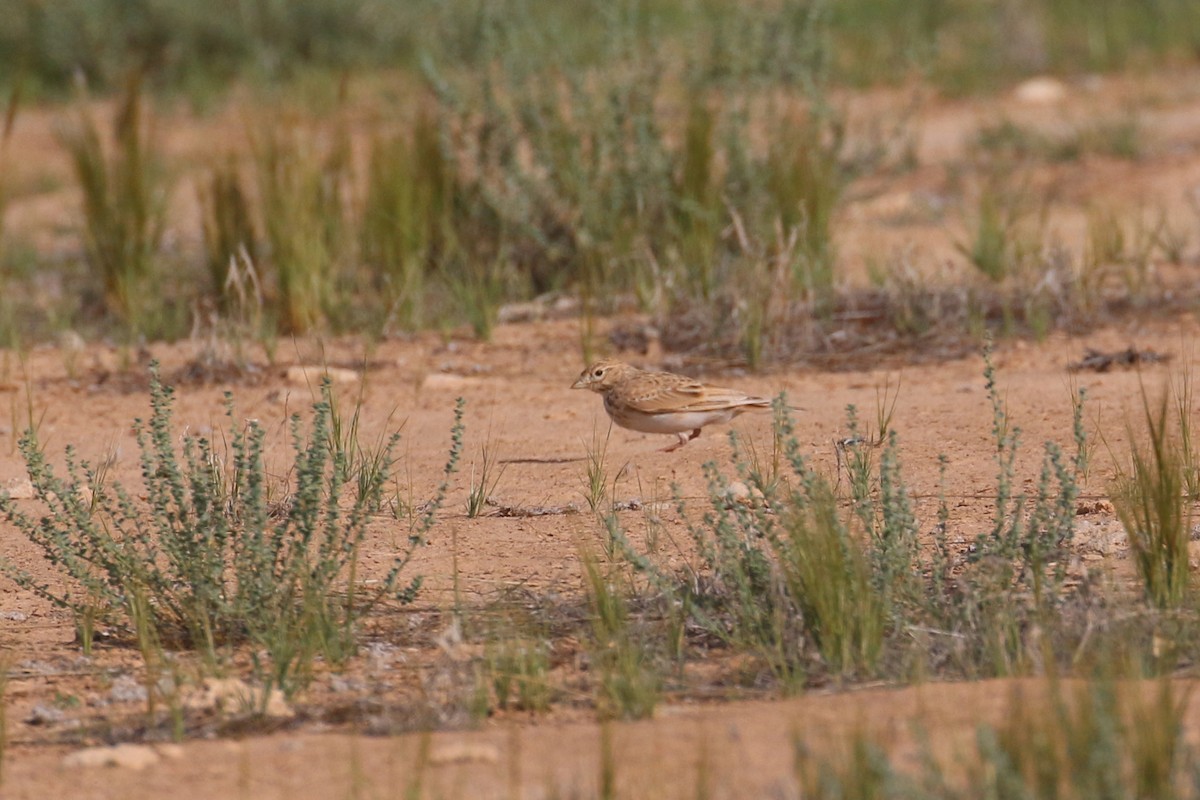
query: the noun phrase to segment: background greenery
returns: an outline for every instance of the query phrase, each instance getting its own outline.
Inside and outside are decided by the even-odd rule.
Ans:
[[[672,0],[618,2],[299,0],[222,0],[201,8],[174,0],[11,0],[0,20],[0,81],[8,96],[4,144],[21,109],[40,99],[74,103],[58,130],[84,198],[73,248],[51,259],[14,233],[0,249],[0,278],[15,296],[40,297],[39,283],[52,271],[69,287],[53,307],[8,306],[0,341],[12,345],[74,328],[87,335],[174,338],[195,332],[200,309],[215,309],[220,325],[258,338],[316,330],[385,333],[464,324],[486,339],[502,303],[560,291],[580,297],[585,317],[631,303],[656,318],[667,345],[759,365],[824,340],[812,327],[875,300],[846,294],[831,229],[848,187],[855,179],[898,174],[915,166],[911,131],[903,111],[854,131],[837,91],[843,86],[933,86],[948,94],[991,91],[1025,75],[1186,65],[1200,53],[1200,5],[1184,0],[1053,2],[1049,0],[862,0],[736,3]],[[962,252],[986,279],[982,293],[900,285],[892,258],[873,276],[889,297],[880,318],[903,336],[921,335],[932,323],[922,308],[965,328],[1016,326],[1036,332],[1093,317],[1111,301],[1086,275],[1113,268],[1143,272],[1156,247],[1178,262],[1184,238],[1146,229],[1090,250],[1067,270],[1069,286],[1049,298],[1029,295],[1062,265],[1046,256],[1045,240],[1025,242],[1019,189],[988,178]],[[1013,158],[1079,159],[1091,152],[1138,158],[1137,121],[1121,121],[1048,139],[1009,124],[980,139],[984,174],[1007,177]],[[184,163],[168,156],[159,122],[181,98],[200,114],[232,106],[245,123]],[[199,197],[199,217],[179,219],[180,187]],[[8,197],[2,162],[18,155],[0,144],[0,215]],[[1147,286],[1133,274],[1123,306]],[[90,101],[113,98],[112,120]]]

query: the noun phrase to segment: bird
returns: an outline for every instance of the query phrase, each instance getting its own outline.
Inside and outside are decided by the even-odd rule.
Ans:
[[[606,412],[614,423],[623,428],[645,433],[676,434],[679,441],[665,448],[662,452],[673,452],[699,436],[703,427],[715,423],[726,423],[745,411],[771,408],[771,401],[764,397],[746,394],[737,390],[710,386],[685,376],[667,372],[646,371],[617,360],[603,359],[593,363],[583,370],[572,385],[571,389],[588,389],[602,395]]]

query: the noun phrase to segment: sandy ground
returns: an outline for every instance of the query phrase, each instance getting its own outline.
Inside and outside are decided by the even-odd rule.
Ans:
[[[384,342],[366,353],[359,342],[285,342],[256,379],[227,385],[181,384],[175,414],[178,430],[207,431],[224,425],[223,392],[234,391],[238,417],[259,419],[273,435],[272,464],[286,464],[286,417],[311,405],[313,386],[286,375],[288,366],[330,364],[357,371],[358,381],[337,387],[345,403],[362,402],[365,441],[401,427],[401,495],[417,502],[432,496],[446,458],[455,397],[466,398],[466,454],[439,522],[411,569],[427,578],[414,615],[391,611],[345,674],[318,673],[311,690],[296,701],[302,717],[273,732],[258,730],[160,748],[142,769],[72,767],[68,758],[85,744],[104,744],[104,724],[128,733],[145,706],[121,691],[137,668],[136,653],[102,643],[91,660],[81,657],[68,616],[0,580],[0,644],[9,667],[3,797],[391,797],[407,792],[449,798],[591,796],[598,793],[606,748],[620,794],[632,797],[793,796],[793,742],[829,745],[864,727],[910,755],[912,722],[921,723],[946,755],[968,747],[978,722],[1000,719],[1019,681],[824,690],[786,701],[751,689],[717,702],[668,697],[651,720],[599,726],[585,703],[564,703],[540,718],[513,713],[431,734],[403,733],[417,721],[370,729],[362,715],[327,713],[363,699],[400,709],[429,691],[428,675],[448,658],[435,622],[453,601],[454,568],[467,606],[482,607],[508,595],[577,599],[581,593],[581,551],[598,549],[601,533],[588,513],[467,519],[464,510],[473,463],[478,468],[485,443],[506,465],[492,497],[502,507],[583,507],[587,452],[609,427],[597,396],[567,389],[581,366],[577,320],[501,325],[489,344],[431,334]],[[1097,157],[1041,168],[1039,179],[1058,188],[1050,226],[1079,253],[1091,208],[1110,203],[1133,214],[1160,209],[1195,234],[1196,219],[1188,200],[1200,184],[1200,101],[1187,74],[1146,81],[1108,79],[1073,85],[1060,105],[1029,107],[1004,96],[990,101],[928,102],[920,109],[915,169],[851,189],[835,230],[849,273],[881,255],[906,247],[923,263],[964,273],[953,243],[962,239],[960,215],[931,213],[928,201],[945,195],[978,127],[1007,116],[1038,125],[1137,115],[1147,150],[1139,162]],[[1024,443],[1016,470],[1026,490],[1035,485],[1043,441],[1071,442],[1072,392],[1087,390],[1086,425],[1095,446],[1082,500],[1095,503],[1078,521],[1078,555],[1120,580],[1130,569],[1125,538],[1104,500],[1114,457],[1127,451],[1126,422],[1140,405],[1139,385],[1157,393],[1169,375],[1197,374],[1197,324],[1192,317],[1132,320],[1079,337],[1056,333],[1038,343],[1003,341],[995,354],[1002,394]],[[869,422],[885,390],[897,392],[894,418],[904,469],[924,531],[932,528],[938,488],[938,455],[947,456],[952,541],[966,542],[992,522],[996,464],[982,360],[977,356],[915,366],[895,357],[851,371],[720,372],[706,377],[764,395],[784,391],[797,406],[796,435],[815,467],[836,474],[834,441],[846,435],[846,407],[852,403]],[[0,398],[10,413],[0,420],[0,486],[24,475],[15,440],[33,412],[49,452],[58,456],[68,443],[93,462],[112,457],[114,478],[135,486],[138,466],[131,421],[148,414],[144,366],[124,363],[155,357],[169,378],[198,356],[201,343],[181,343],[131,355],[101,344],[0,354]],[[675,454],[658,451],[669,440],[616,429],[606,451],[616,499],[652,504],[669,499],[673,482],[697,506],[704,498],[703,463],[728,463],[730,446],[722,430],[711,429]],[[44,251],[60,253],[74,200],[59,152],[48,137],[57,112],[35,110],[21,117],[12,146],[22,157],[9,222]],[[1131,345],[1171,356],[1167,364],[1103,374],[1067,372],[1088,347],[1114,352]],[[403,521],[374,519],[362,560],[366,576],[382,574],[408,534]],[[0,556],[40,575],[47,570],[14,528],[0,525]],[[734,426],[760,449],[770,447],[770,414],[741,416]],[[177,155],[195,152],[216,117],[170,140]],[[668,532],[681,532],[683,522],[672,505],[656,506]],[[630,531],[642,529],[645,511],[623,514]],[[861,98],[863,113],[897,99]],[[648,366],[641,353],[611,353]],[[89,721],[88,734],[72,734],[79,719]],[[1194,708],[1188,730],[1200,731]]]
[[[26,593],[2,585],[3,645],[13,668],[7,692],[9,743],[4,780],[5,797],[150,797],[166,791],[184,797],[274,797],[385,796],[418,780],[435,797],[592,795],[599,777],[602,732],[589,713],[572,704],[538,719],[513,713],[480,723],[475,731],[366,737],[355,724],[293,723],[283,732],[187,743],[143,769],[88,770],[63,765],[78,743],[60,744],[72,718],[134,720],[145,705],[117,699],[118,676],[135,673],[136,655],[124,649],[101,646],[92,660],[80,657],[69,618]],[[467,398],[466,468],[455,477],[446,511],[413,569],[428,578],[418,605],[430,613],[450,606],[453,560],[468,602],[483,605],[516,588],[539,595],[579,596],[581,549],[598,549],[600,532],[588,513],[523,518],[464,516],[470,469],[486,441],[508,465],[492,497],[506,506],[583,506],[584,459],[594,431],[608,430],[598,397],[567,389],[579,366],[574,321],[502,326],[490,345],[425,337],[411,343],[387,342],[370,354],[362,398],[367,433],[403,423],[403,471],[416,499],[431,496],[444,461],[455,396]],[[820,692],[796,699],[698,703],[694,698],[664,703],[652,721],[613,724],[609,730],[618,783],[634,796],[693,797],[698,774],[720,796],[764,796],[793,787],[791,746],[796,735],[831,743],[863,726],[903,740],[916,717],[944,743],[969,743],[974,725],[1001,714],[1011,689],[1004,681],[971,684]],[[845,434],[845,406],[853,402],[871,419],[877,396],[888,383],[900,387],[892,425],[901,438],[905,472],[927,530],[932,524],[939,452],[948,456],[953,535],[965,541],[990,522],[995,469],[980,357],[936,365],[831,374],[807,372],[723,376],[723,380],[762,394],[785,390],[798,406],[797,435],[815,466],[835,473],[833,441]],[[1071,386],[1086,389],[1088,434],[1103,438],[1084,488],[1085,498],[1101,498],[1112,472],[1108,453],[1124,449],[1124,423],[1139,397],[1139,380],[1155,391],[1170,373],[1196,366],[1194,322],[1182,318],[1096,332],[1082,339],[1054,335],[1041,344],[1004,343],[996,354],[1002,391],[1026,444],[1018,473],[1027,486],[1035,479],[1041,441],[1070,442]],[[70,442],[93,460],[116,452],[115,478],[134,484],[137,468],[130,421],[147,413],[145,392],[124,390],[105,368],[118,354],[96,345],[79,354],[69,377],[61,350],[36,350],[22,369],[10,362],[6,394],[18,411],[31,392],[51,453]],[[661,452],[663,438],[616,430],[612,433],[607,459],[614,474],[624,467],[615,495],[618,499],[666,499],[672,481],[690,498],[702,499],[702,463],[727,461],[730,443],[714,428],[672,455]],[[407,634],[392,627],[385,642],[350,667],[376,700],[412,698],[413,674],[438,658],[437,631],[418,628]],[[259,383],[234,387],[240,415],[258,418],[276,432],[286,413],[310,403],[311,389],[285,377],[287,362],[268,368]],[[1174,356],[1169,366],[1073,376],[1065,368],[1088,347],[1113,351],[1131,344]],[[1129,569],[1124,539],[1110,512],[1081,516],[1079,551],[1116,572]],[[223,386],[186,386],[179,389],[176,422],[194,431],[221,424]],[[400,522],[381,518],[372,525],[363,568],[382,570],[406,533]],[[324,674],[299,706],[336,706],[340,691],[362,689],[343,675]],[[40,567],[26,544],[9,529],[0,541],[0,555],[36,571]],[[7,427],[0,436],[0,480],[19,479],[22,468]],[[769,415],[739,417],[736,428],[762,448],[769,443]],[[150,347],[168,375],[191,357],[190,345]],[[324,347],[327,361],[351,366],[363,357],[349,344]],[[30,724],[56,698],[65,710],[61,720]],[[311,364],[315,354],[296,347],[288,361]],[[662,511],[668,530],[680,531],[677,512]],[[636,531],[644,512],[628,511],[625,524]],[[361,390],[348,385],[339,390],[350,399]]]

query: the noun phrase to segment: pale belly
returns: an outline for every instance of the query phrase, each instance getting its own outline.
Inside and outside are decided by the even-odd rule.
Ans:
[[[711,424],[728,423],[741,409],[723,409],[710,411],[676,412],[664,414],[644,414],[627,410],[617,413],[610,413],[615,423],[625,428],[644,433],[667,434],[674,434],[691,431]]]

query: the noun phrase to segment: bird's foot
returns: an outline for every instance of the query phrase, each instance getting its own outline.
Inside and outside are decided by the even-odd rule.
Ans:
[[[686,435],[683,433],[676,434],[680,437],[678,442],[667,447],[663,448],[661,452],[673,452],[684,446],[688,442],[696,438],[700,435],[701,429],[697,428],[692,431],[690,435]]]

